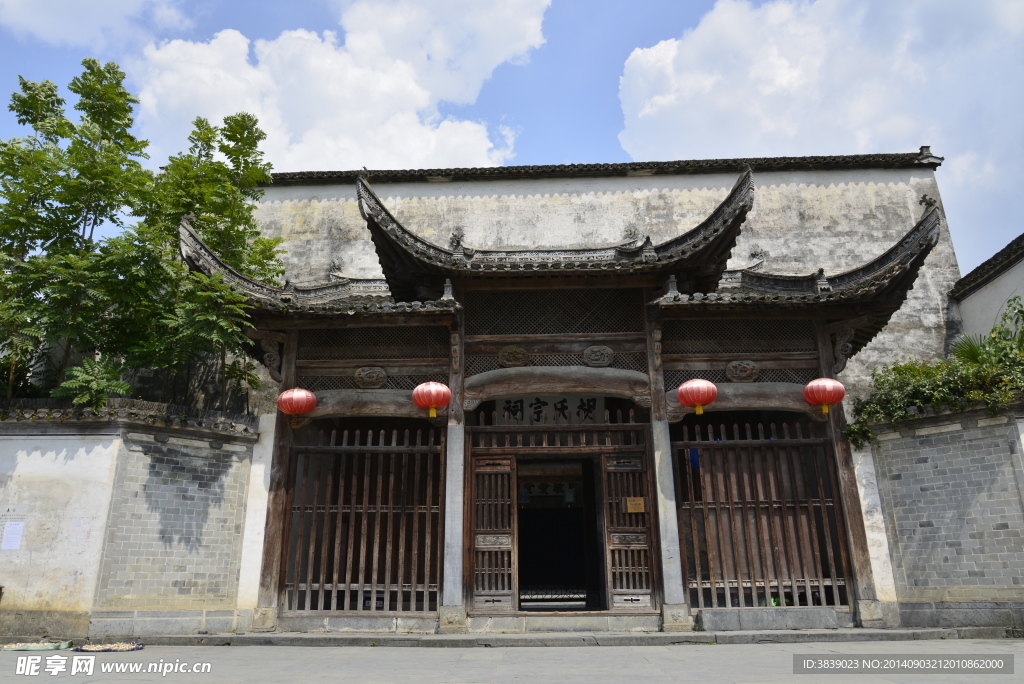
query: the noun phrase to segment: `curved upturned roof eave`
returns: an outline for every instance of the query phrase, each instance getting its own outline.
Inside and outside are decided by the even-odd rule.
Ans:
[[[823,271],[804,276],[782,275],[745,270],[727,273],[717,292],[688,295],[671,291],[652,302],[666,310],[716,309],[734,311],[746,309],[763,316],[766,308],[814,310],[819,318],[830,320],[829,310],[848,310],[851,305],[865,308],[863,315],[857,317],[852,343],[854,354],[865,346],[880,332],[903,303],[929,253],[938,241],[942,215],[938,208],[932,207],[897,243],[883,254],[862,266],[831,276],[825,276]]]
[[[178,225],[180,253],[190,268],[209,275],[220,274],[224,281],[246,296],[251,307],[256,311],[267,313],[336,314],[340,313],[361,314],[447,313],[459,307],[454,300],[395,302],[390,295],[385,283],[379,280],[356,280],[348,279],[308,286],[292,286],[280,287],[259,282],[242,274],[226,263],[205,243],[191,227],[187,216]]]
[[[406,228],[387,208],[364,178],[357,179],[357,197],[360,210],[370,232],[384,275],[396,296],[419,285],[422,278],[503,274],[556,275],[630,274],[690,271],[695,278],[714,286],[724,269],[742,225],[752,206],[755,187],[751,172],[748,168],[739,178],[727,196],[711,214],[695,228],[655,246],[649,238],[639,245],[633,242],[590,248],[489,250],[460,246],[445,248],[427,241]]]

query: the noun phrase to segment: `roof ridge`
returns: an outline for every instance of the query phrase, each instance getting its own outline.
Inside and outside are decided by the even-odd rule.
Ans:
[[[754,171],[798,169],[917,167],[937,168],[944,159],[933,154],[928,146],[922,146],[918,152],[784,157],[766,157],[597,163],[436,168],[422,169],[334,170],[276,172],[272,174],[273,183],[284,184],[343,182],[355,183],[358,177],[380,181],[404,181],[435,182],[471,178],[564,177],[598,175],[648,175],[684,173],[741,172],[748,168]]]
[[[1024,233],[1022,233],[988,259],[983,262],[955,283],[949,294],[959,300],[969,295],[1002,273],[1005,267],[1016,263],[1020,257],[1024,257]]]

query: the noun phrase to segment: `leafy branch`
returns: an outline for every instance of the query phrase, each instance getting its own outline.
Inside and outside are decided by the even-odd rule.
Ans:
[[[936,410],[947,407],[955,411],[962,411],[982,403],[995,413],[1024,397],[1024,305],[1018,296],[1008,301],[1000,323],[993,327],[988,336],[962,337],[952,346],[950,357],[933,363],[916,361],[887,365],[872,371],[873,388],[868,397],[854,401],[854,420],[847,428],[845,434],[854,446],[859,448],[874,440],[875,436],[868,424],[875,422],[899,422],[913,417],[918,407],[929,406]]]

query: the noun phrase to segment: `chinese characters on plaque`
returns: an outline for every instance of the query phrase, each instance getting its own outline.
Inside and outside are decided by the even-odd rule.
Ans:
[[[522,396],[498,398],[495,403],[495,411],[498,425],[540,424],[555,425],[604,423],[604,397],[584,395],[528,395]]]

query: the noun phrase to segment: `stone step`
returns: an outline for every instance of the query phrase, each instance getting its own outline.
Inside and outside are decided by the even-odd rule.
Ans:
[[[453,635],[350,632],[344,633],[272,633],[148,636],[137,639],[147,645],[186,646],[250,646],[393,647],[565,647],[592,646],[665,646],[669,645],[848,642],[972,639],[994,639],[1012,636],[1011,630],[1000,627],[963,627],[936,629],[879,629],[857,628],[664,633],[608,632],[562,632],[511,634],[459,634]],[[91,643],[106,643],[136,639],[130,637],[91,639]],[[1,637],[0,643],[31,640],[39,638]]]

